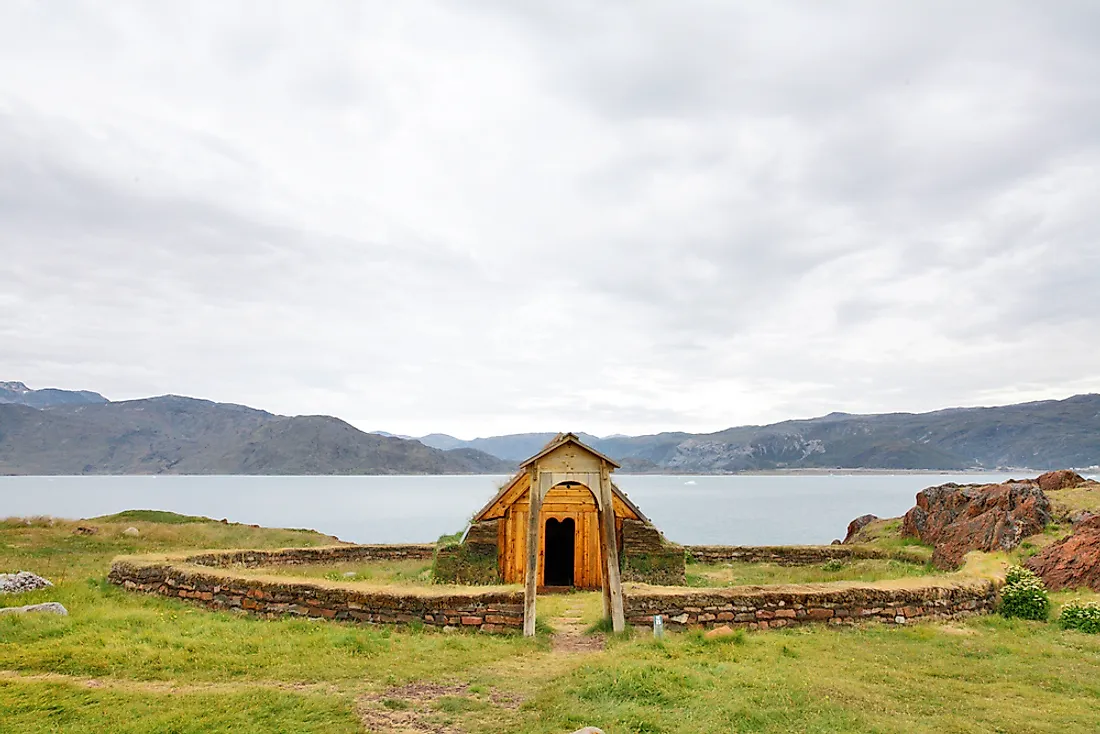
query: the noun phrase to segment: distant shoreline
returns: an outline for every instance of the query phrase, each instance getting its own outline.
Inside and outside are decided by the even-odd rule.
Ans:
[[[754,470],[734,472],[714,472],[710,473],[696,472],[671,472],[667,471],[639,472],[617,471],[617,476],[769,476],[800,476],[859,475],[965,475],[1010,474],[1030,475],[1041,474],[1047,469],[1016,468],[978,469],[892,469],[870,468],[836,468],[832,469],[806,468],[763,470]]]
[[[615,476],[725,477],[744,476],[848,476],[855,475],[878,476],[914,475],[931,476],[946,476],[1004,474],[1014,475],[1022,478],[1038,476],[1050,469],[1021,468],[1017,467],[990,469],[892,469],[870,468],[839,468],[829,469],[813,468],[758,470],[731,472],[621,471],[616,471]],[[186,477],[197,478],[239,477],[244,478],[275,478],[320,477],[345,478],[370,477],[408,478],[423,477],[510,477],[513,473],[459,473],[437,474],[418,473],[354,474],[203,474],[176,473],[80,474],[25,474],[7,473],[0,471],[0,478],[125,478],[129,477],[164,478]],[[1071,468],[1081,475],[1093,475],[1098,473],[1095,468]]]

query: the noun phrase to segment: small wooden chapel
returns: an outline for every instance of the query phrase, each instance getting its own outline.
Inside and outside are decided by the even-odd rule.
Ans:
[[[665,540],[643,513],[612,483],[611,474],[620,464],[584,443],[573,433],[558,434],[542,450],[521,464],[518,471],[473,518],[461,544],[466,554],[483,559],[492,572],[480,581],[525,585],[525,634],[534,635],[535,601],[537,592],[565,587],[603,590],[605,612],[617,632],[625,627],[621,583],[624,573],[628,580],[667,583],[683,582],[684,549]],[[471,578],[455,578],[468,583]],[[457,551],[444,549],[440,554]]]

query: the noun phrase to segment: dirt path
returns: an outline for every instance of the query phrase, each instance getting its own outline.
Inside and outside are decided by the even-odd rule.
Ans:
[[[603,635],[589,635],[585,633],[588,626],[582,620],[582,609],[570,606],[560,616],[550,619],[550,624],[554,631],[551,637],[551,648],[554,653],[565,654],[587,653],[602,651],[605,645],[605,639]]]
[[[145,693],[236,693],[259,688],[292,692],[336,694],[343,690],[334,684],[260,680],[182,683],[174,681],[142,680],[108,677],[95,677],[53,673],[28,673],[12,670],[0,670],[0,681],[66,683],[92,689],[102,688]]]

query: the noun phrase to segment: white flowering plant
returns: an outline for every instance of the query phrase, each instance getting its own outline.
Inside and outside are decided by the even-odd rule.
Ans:
[[[1072,601],[1063,606],[1058,622],[1063,629],[1072,629],[1087,633],[1095,634],[1100,633],[1100,605],[1096,602],[1084,602]]]
[[[1047,620],[1051,605],[1047,591],[1041,579],[1030,570],[1019,566],[1011,566],[1006,573],[1006,584],[1001,590],[1001,597],[999,611],[1002,616],[1041,621]]]

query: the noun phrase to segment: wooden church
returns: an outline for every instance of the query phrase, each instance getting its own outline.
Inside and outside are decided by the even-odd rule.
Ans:
[[[564,587],[604,590],[605,611],[617,630],[622,628],[621,579],[654,583],[683,583],[684,549],[666,541],[636,505],[627,498],[609,477],[620,464],[580,441],[574,433],[559,434],[539,452],[521,464],[519,470],[473,518],[460,546],[439,550],[435,573],[447,581],[524,584],[533,634],[534,598],[539,591]]]

